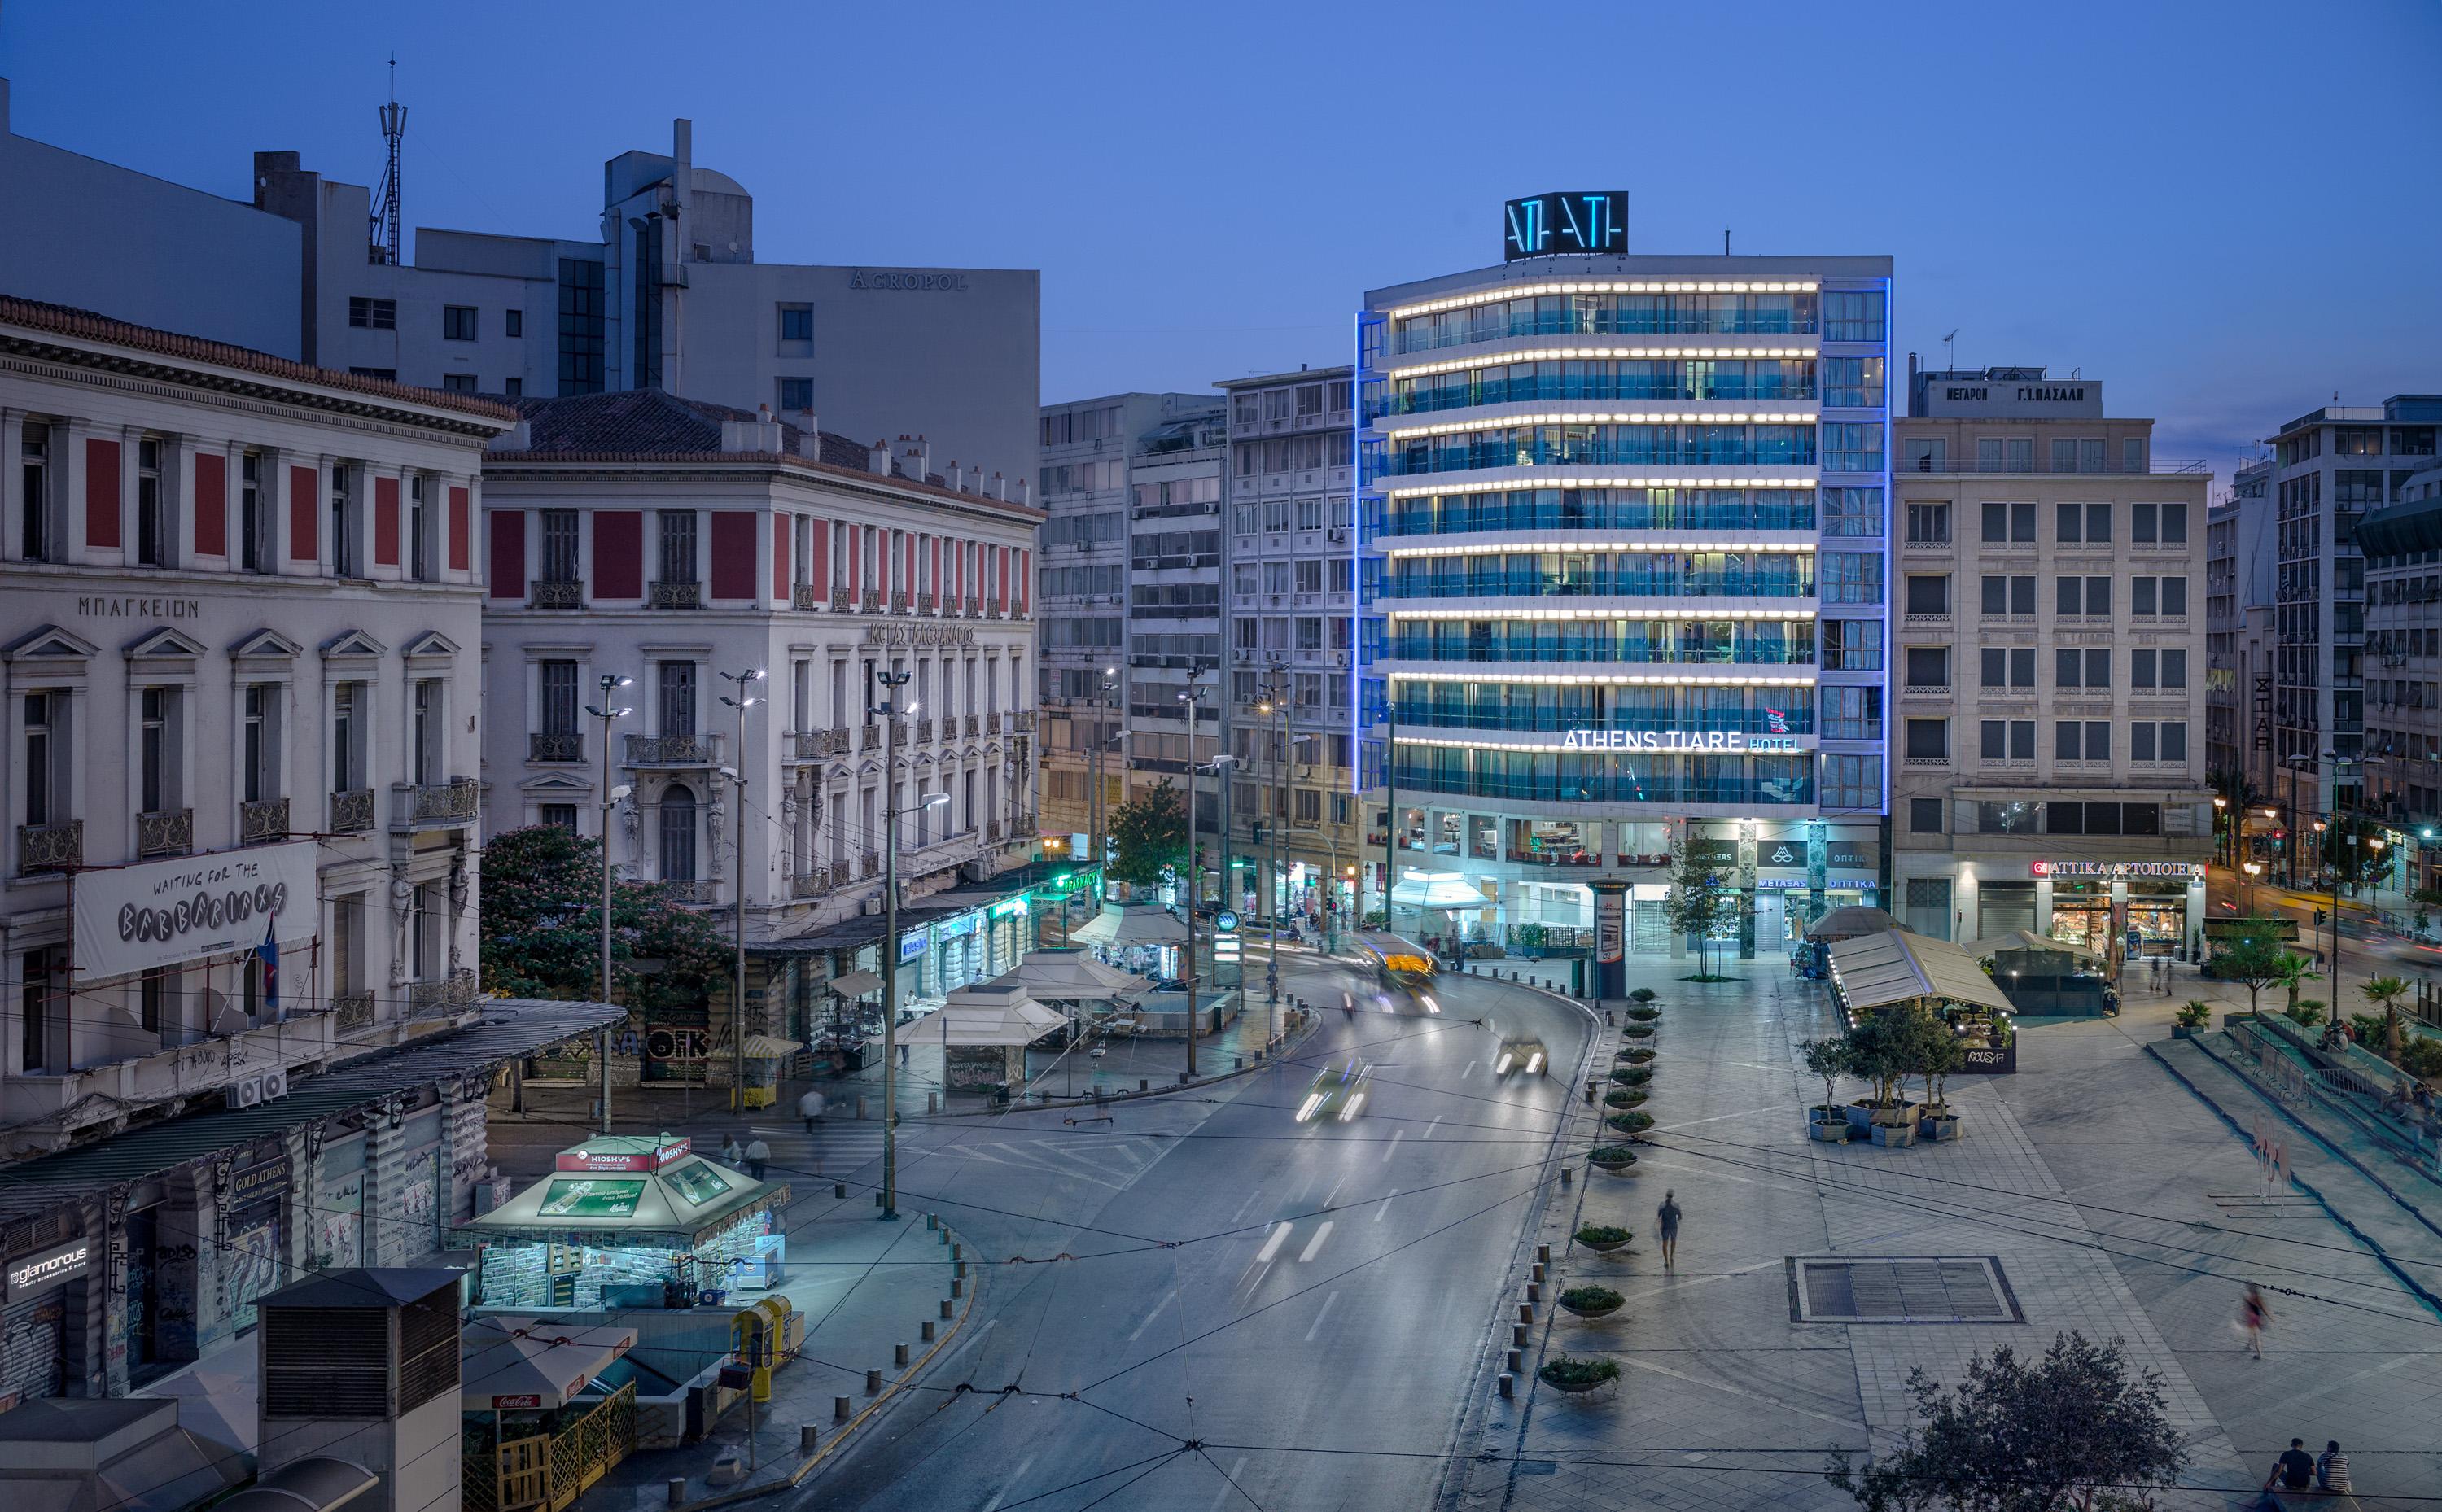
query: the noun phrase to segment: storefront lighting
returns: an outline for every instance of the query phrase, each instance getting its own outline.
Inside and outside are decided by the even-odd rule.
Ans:
[[[1817,682],[1813,676],[1710,676],[1699,674],[1518,674],[1481,672],[1413,672],[1402,670],[1387,675],[1398,681],[1424,683],[1444,682],[1467,682],[1534,684],[1622,686],[1629,685],[1720,685],[1813,687]]]
[[[1388,369],[1382,375],[1393,380],[1533,361],[1670,358],[1704,359],[1812,358],[1818,355],[1816,348],[1761,347],[1545,347],[1481,353],[1471,356]]]
[[[1560,553],[1590,555],[1628,553],[1729,552],[1813,555],[1817,549],[1815,541],[1750,541],[1724,539],[1677,540],[1641,538],[1633,540],[1522,541],[1505,539],[1496,542],[1392,548],[1384,554],[1394,559],[1503,554]]]
[[[1584,488],[1687,488],[1739,486],[1754,488],[1813,489],[1819,484],[1819,477],[1744,477],[1745,469],[1728,466],[1714,469],[1709,476],[1633,477],[1581,474],[1567,465],[1522,465],[1505,470],[1498,479],[1479,476],[1471,481],[1391,487],[1386,494],[1390,499],[1508,491],[1543,486]]]
[[[1765,412],[1733,411],[1700,412],[1683,411],[1582,411],[1575,412],[1499,413],[1466,419],[1394,428],[1384,432],[1392,441],[1524,426],[1703,424],[1813,424],[1820,418],[1814,411]]]
[[[1816,292],[1816,281],[1613,281],[1592,280],[1492,285],[1467,294],[1393,308],[1383,313],[1395,320],[1422,314],[1545,295],[1616,293],[1745,293]]]

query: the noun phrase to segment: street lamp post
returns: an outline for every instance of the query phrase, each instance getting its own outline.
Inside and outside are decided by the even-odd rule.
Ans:
[[[730,836],[735,859],[733,902],[735,958],[731,1028],[733,1042],[733,1111],[745,1109],[746,968],[744,939],[745,877],[744,858],[748,788],[746,727],[747,710],[765,701],[747,690],[766,678],[766,669],[753,668],[735,673],[723,672],[717,674],[735,686],[735,695],[722,695],[720,702],[738,711],[738,741],[733,765],[726,773],[735,788],[737,809]]]
[[[2255,882],[2265,869],[2262,863],[2250,860],[2242,863],[2240,867],[2247,877],[2246,912],[2248,918],[2254,918],[2253,893]]]
[[[601,780],[602,790],[600,836],[602,870],[599,960],[601,1000],[611,1005],[611,918],[612,874],[610,856],[610,828],[614,805],[629,792],[628,787],[611,787],[611,725],[616,720],[633,712],[632,707],[612,705],[611,695],[616,689],[633,684],[630,677],[605,673],[599,680],[601,703],[588,706],[587,713],[601,721]],[[610,1132],[611,1105],[610,1063],[611,1040],[610,1024],[606,1022],[597,1037],[600,1133]]]
[[[1091,769],[1092,791],[1089,795],[1088,821],[1092,851],[1091,862],[1099,868],[1106,856],[1106,845],[1103,834],[1105,810],[1103,765],[1103,752],[1116,737],[1113,733],[1102,730],[1098,724],[1092,753]],[[1118,688],[1116,665],[1103,668],[1100,685],[1105,704],[1117,708],[1112,696]]]
[[[2215,812],[2216,848],[2226,865],[2229,862],[2231,850],[2230,842],[2231,835],[2226,824],[2229,800],[2225,795],[2216,794],[2213,800]]]
[[[1273,756],[1275,798],[1270,806],[1273,814],[1264,851],[1267,895],[1265,901],[1268,923],[1267,980],[1267,1006],[1276,1013],[1279,989],[1279,921],[1285,896],[1280,857],[1285,853],[1285,830],[1288,822],[1287,781],[1288,767],[1287,690],[1277,672],[1265,688],[1266,701],[1256,704],[1258,714],[1277,717],[1277,739]]]
[[[884,900],[883,951],[884,1048],[883,1075],[884,1173],[881,1219],[896,1220],[896,1157],[897,979],[899,963],[897,860],[899,846],[899,820],[905,813],[949,802],[947,792],[930,794],[912,809],[896,805],[897,784],[894,772],[894,722],[902,713],[913,715],[913,704],[902,711],[894,694],[913,678],[910,670],[877,671],[875,680],[893,695],[868,711],[883,722]]]
[[[1194,682],[1194,673],[1191,669],[1189,684],[1175,696],[1186,706],[1189,729],[1187,811],[1188,835],[1186,903],[1184,917],[1187,928],[1183,978],[1186,989],[1186,1080],[1192,1080],[1196,1073],[1196,1043],[1199,1025],[1195,991],[1195,919],[1200,882],[1195,842],[1198,831],[1196,735],[1200,700],[1209,689]]]

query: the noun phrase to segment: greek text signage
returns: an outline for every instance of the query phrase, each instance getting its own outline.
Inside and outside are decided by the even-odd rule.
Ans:
[[[2207,873],[2203,864],[2170,862],[2114,862],[2062,860],[2037,860],[2030,863],[2031,875],[2037,878],[2087,878],[2095,879],[2164,878],[2190,881],[2200,879]]]
[[[58,1247],[8,1261],[6,1268],[6,1300],[11,1303],[45,1291],[88,1271],[93,1252],[91,1241],[80,1238]]]
[[[73,884],[74,966],[85,980],[104,979],[258,947],[269,930],[276,940],[312,936],[317,920],[315,842],[300,841],[216,854],[78,873]]]
[[[1573,729],[1566,732],[1560,749],[1631,751],[1665,753],[1794,753],[1803,749],[1801,737],[1786,734],[1752,735],[1732,731]]]
[[[936,292],[965,292],[968,287],[968,276],[965,272],[906,269],[879,269],[854,268],[849,271],[849,287],[856,290],[884,290]]]
[[[1504,203],[1503,261],[1563,254],[1621,254],[1627,251],[1629,196],[1626,191],[1576,191],[1549,193],[1513,200]]]

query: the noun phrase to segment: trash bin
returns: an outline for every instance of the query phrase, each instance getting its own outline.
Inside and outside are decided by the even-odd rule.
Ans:
[[[1006,1106],[1011,1101],[1011,1088],[1008,1083],[1004,1082],[993,1084],[993,1099],[995,1105]]]

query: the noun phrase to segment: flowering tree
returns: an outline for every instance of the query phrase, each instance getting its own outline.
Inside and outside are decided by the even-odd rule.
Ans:
[[[598,993],[603,867],[601,842],[549,825],[508,830],[495,836],[485,846],[482,912],[482,971],[484,989],[511,996],[590,998]],[[733,959],[729,943],[709,917],[676,904],[657,884],[615,882],[611,901],[612,988],[620,1002],[647,1010],[701,1004],[709,984],[728,976]],[[652,971],[636,969],[645,962],[659,963]]]

